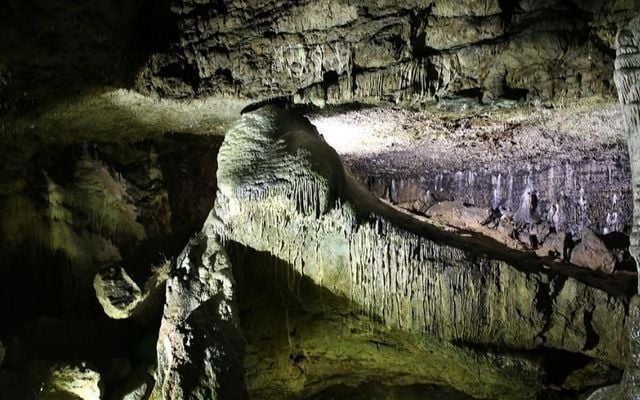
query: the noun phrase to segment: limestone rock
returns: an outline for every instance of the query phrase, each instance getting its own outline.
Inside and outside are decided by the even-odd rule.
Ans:
[[[339,159],[310,123],[292,112],[268,106],[246,114],[227,133],[219,154],[218,193],[215,206],[204,226],[209,238],[219,235],[226,241],[267,253],[291,266],[294,271],[336,295],[348,298],[353,306],[391,327],[406,331],[427,333],[446,341],[506,346],[512,349],[536,349],[542,346],[583,353],[616,365],[623,365],[626,352],[624,336],[625,300],[585,284],[574,277],[544,271],[538,258],[522,255],[517,256],[492,242],[486,243],[473,237],[456,236],[416,220],[379,202],[345,173]]]
[[[447,201],[443,202],[440,202],[434,205],[427,210],[427,216],[433,216],[443,218],[451,222],[454,226],[465,227],[479,227],[489,222],[491,215],[491,210],[470,206],[466,206],[462,203],[458,201]]]
[[[158,337],[156,382],[150,398],[155,400],[196,398],[201,399],[247,399],[243,367],[244,343],[237,325],[237,316],[234,303],[234,292],[230,261],[215,235],[205,230],[209,235],[201,234],[191,241],[179,258],[176,267],[167,283],[166,290],[166,303]]]
[[[574,248],[571,253],[570,262],[578,266],[610,274],[614,272],[617,262],[616,258],[606,246],[604,242],[590,229],[583,229],[581,236],[581,240]]]
[[[117,389],[115,394],[109,398],[112,400],[147,400],[155,383],[152,374],[143,366],[139,367],[134,372],[122,386]]]
[[[0,260],[0,274],[5,277],[0,293],[0,311],[12,319],[19,320],[41,315],[85,315],[94,303],[96,293],[93,285],[96,274],[107,266],[120,266],[132,280],[127,282],[120,271],[115,271],[110,284],[116,283],[116,275],[134,294],[133,281],[137,285],[144,299],[135,311],[136,318],[144,314],[158,318],[162,311],[164,290],[152,289],[164,283],[151,270],[178,255],[191,235],[199,230],[213,204],[215,193],[216,154],[222,138],[180,134],[144,139],[140,137],[123,142],[97,143],[85,138],[78,144],[74,138],[67,138],[71,143],[52,140],[45,145],[39,141],[21,140],[14,145],[0,144],[0,153],[12,155],[4,159],[0,171],[0,182],[17,180],[24,184],[0,185]],[[112,311],[122,317],[133,311],[131,298],[127,306],[122,303]],[[20,294],[32,300],[17,305],[11,300]],[[47,265],[46,276],[41,274],[43,265]],[[149,304],[151,313],[141,310]]]
[[[536,254],[541,257],[553,257],[561,259],[566,259],[567,255],[567,246],[569,239],[567,233],[563,232],[557,233],[551,233],[545,238],[540,247],[536,250]]]
[[[121,266],[115,265],[103,268],[96,274],[93,284],[96,296],[104,311],[110,317],[116,319],[123,319],[128,318],[133,315],[138,315],[147,310],[153,307],[152,303],[157,299],[160,291],[164,290],[164,284],[167,278],[171,263],[167,261],[161,264],[159,267],[151,268],[151,275],[141,289],[138,285]]]
[[[583,6],[556,0],[540,4],[535,2],[514,4],[497,1],[469,1],[389,2],[369,1],[345,4],[334,0],[316,0],[299,3],[281,2],[194,4],[187,0],[175,2],[172,9],[179,20],[179,37],[171,51],[153,55],[138,77],[138,89],[167,96],[182,97],[231,94],[258,99],[293,96],[297,101],[319,105],[361,101],[421,102],[449,97],[473,97],[487,101],[499,99],[547,99],[611,93],[611,49],[598,38],[611,37],[612,26],[625,20],[623,11],[627,10],[627,18],[639,8],[636,3],[620,2],[614,5],[590,3],[588,12],[581,10]],[[578,36],[591,38],[582,42],[567,39]]]
[[[638,140],[640,136],[640,93],[638,89],[640,70],[640,15],[634,18],[629,24],[621,29],[616,36],[617,52],[614,77],[620,102],[623,108],[627,138],[628,150],[631,157],[632,183],[634,199],[639,197],[640,162],[637,156],[640,152],[640,144]],[[628,324],[630,344],[630,361],[618,389],[621,398],[640,398],[640,298],[636,294],[629,307],[629,320]],[[632,225],[630,252],[637,265],[640,265],[640,214],[635,208]]]
[[[433,16],[428,18],[424,31],[425,46],[438,50],[443,50],[458,46],[469,45],[480,42],[484,40],[496,39],[504,34],[504,24],[501,16],[494,14],[483,18],[471,17],[467,16],[461,17],[447,17]]]
[[[44,362],[39,362],[32,366],[33,372],[33,376],[41,382],[35,386],[40,388],[44,398],[60,398],[72,400],[102,400],[101,378],[99,373],[83,364],[67,364],[59,363],[51,364]]]
[[[620,398],[620,389],[618,385],[610,385],[612,386],[607,386],[596,390],[589,396],[587,400],[611,400]]]
[[[104,268],[94,277],[94,288],[96,292],[96,296],[106,314],[110,317],[116,319],[128,318],[137,305],[142,299],[142,292],[138,286],[129,276],[122,267],[110,267]]]

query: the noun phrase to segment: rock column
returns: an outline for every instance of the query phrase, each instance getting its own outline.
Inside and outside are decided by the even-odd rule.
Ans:
[[[640,266],[640,112],[640,15],[619,31],[617,38],[617,57],[615,63],[615,70],[614,79],[618,90],[619,98],[623,108],[631,167],[634,204],[630,252]],[[630,362],[619,389],[619,399],[640,399],[640,299],[637,294],[630,304],[629,319],[627,323],[630,333],[630,349],[631,353]]]

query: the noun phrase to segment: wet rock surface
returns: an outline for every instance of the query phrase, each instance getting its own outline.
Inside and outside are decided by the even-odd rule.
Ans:
[[[380,203],[342,172],[337,157],[308,122],[294,114],[268,107],[245,115],[228,133],[219,154],[218,193],[216,205],[205,226],[230,241],[279,258],[295,271],[336,295],[351,299],[353,306],[389,327],[411,332],[427,332],[437,338],[471,346],[491,346],[496,343],[517,352],[550,347],[587,355],[614,365],[622,365],[626,358],[624,344],[625,299],[585,285],[577,275],[568,276],[545,271],[541,263],[522,255],[512,258],[507,250],[481,239],[458,237],[419,222]],[[447,383],[472,395],[515,398],[485,381],[478,381],[470,387],[464,381]],[[491,315],[500,315],[500,321],[510,321],[508,325],[492,323]],[[282,383],[293,395],[303,389]],[[437,375],[429,378],[434,383],[443,381]],[[511,375],[515,386],[520,377]],[[312,379],[307,370],[306,379]]]

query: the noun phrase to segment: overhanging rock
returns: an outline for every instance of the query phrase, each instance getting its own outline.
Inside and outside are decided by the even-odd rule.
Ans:
[[[306,119],[292,112],[272,107],[266,107],[244,115],[228,132],[220,150],[218,176],[219,191],[214,209],[205,224],[205,229],[248,247],[270,253],[293,266],[297,271],[337,294],[347,296],[365,312],[389,325],[411,331],[432,333],[445,340],[518,349],[553,348],[583,353],[618,366],[624,365],[627,355],[624,326],[627,301],[569,276],[545,271],[542,264],[523,254],[510,252],[496,243],[473,237],[457,237],[392,210],[366,192],[345,173],[337,155]]]

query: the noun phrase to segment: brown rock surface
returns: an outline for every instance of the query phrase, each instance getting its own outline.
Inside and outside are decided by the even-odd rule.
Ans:
[[[590,229],[584,229],[581,235],[581,241],[576,245],[572,251],[570,260],[572,264],[582,267],[610,274],[614,272],[616,264],[616,258],[606,246],[604,242]]]

